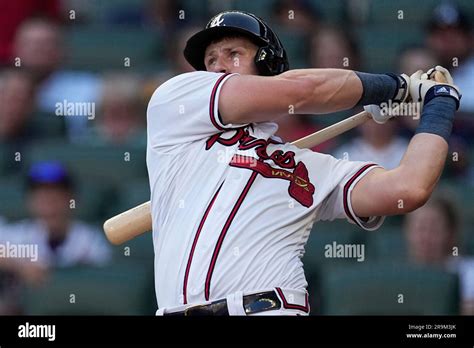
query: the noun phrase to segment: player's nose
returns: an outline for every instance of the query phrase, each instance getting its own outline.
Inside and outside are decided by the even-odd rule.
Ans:
[[[227,73],[228,71],[229,73],[228,68],[225,63],[223,58],[221,57],[219,57],[216,61],[216,62],[213,68],[214,72]]]

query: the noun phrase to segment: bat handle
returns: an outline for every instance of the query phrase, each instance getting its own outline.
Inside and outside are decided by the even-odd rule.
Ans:
[[[443,83],[448,83],[448,82],[444,74],[440,71],[436,71],[434,75],[434,79],[436,82]]]

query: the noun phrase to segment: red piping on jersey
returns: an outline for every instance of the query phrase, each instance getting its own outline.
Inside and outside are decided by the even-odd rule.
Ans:
[[[310,311],[308,299],[308,293],[305,294],[305,306],[298,305],[296,304],[292,304],[288,303],[288,302],[284,296],[283,292],[282,292],[281,288],[277,287],[278,288],[275,288],[281,298],[283,302],[283,307],[286,309],[292,309],[301,310],[307,313]]]
[[[212,275],[215,267],[216,261],[226,234],[230,226],[242,203],[248,193],[250,188],[255,180],[255,179],[258,174],[259,173],[253,172],[242,192],[232,210],[219,236],[214,252],[212,256],[211,261],[207,275],[206,279],[205,288],[205,298],[208,302],[210,295],[210,288]]]
[[[209,213],[218,195],[223,184],[223,182],[214,195],[205,212],[202,218],[196,233],[192,246],[191,250],[189,255],[184,278],[183,292],[184,304],[187,304],[187,286],[189,274],[190,269],[195,248],[200,235],[202,229]]]
[[[223,131],[225,129],[219,125],[216,121],[214,111],[215,97],[219,86],[223,80],[226,76],[230,75],[227,73],[220,77],[215,84],[211,93],[209,108],[209,113],[212,124],[219,130]]]
[[[345,184],[343,192],[343,200],[344,208],[346,215],[358,225],[362,227],[360,223],[354,217],[350,211],[349,207],[348,206],[348,190],[355,180],[369,168],[377,165],[375,164],[369,164],[364,166],[355,173],[349,181]]]

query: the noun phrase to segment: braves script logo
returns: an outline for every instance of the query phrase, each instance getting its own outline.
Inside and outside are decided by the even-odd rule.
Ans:
[[[313,202],[313,197],[315,190],[314,186],[309,180],[308,170],[303,162],[296,163],[294,158],[295,153],[291,151],[285,152],[281,150],[277,150],[268,155],[267,150],[268,144],[280,144],[272,139],[265,140],[263,139],[258,139],[250,135],[247,129],[241,128],[235,130],[235,134],[231,138],[227,139],[221,137],[222,133],[211,136],[206,143],[206,150],[210,149],[213,145],[217,142],[225,146],[231,146],[239,143],[239,150],[246,150],[254,148],[257,155],[258,159],[248,156],[238,155],[234,155],[230,162],[230,166],[249,169],[257,172],[267,178],[274,178],[286,180],[290,182],[288,190],[290,196],[306,207],[310,207]],[[278,166],[284,169],[278,169],[271,166],[264,161],[271,160]],[[286,169],[294,169],[293,172]]]
[[[213,19],[211,23],[210,22],[210,27],[213,27],[220,26],[220,24],[222,24],[224,20],[222,17],[222,14],[219,15]]]

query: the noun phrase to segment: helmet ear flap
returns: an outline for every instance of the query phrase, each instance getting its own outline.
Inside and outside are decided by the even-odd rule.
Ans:
[[[286,58],[286,54],[284,52],[285,57],[281,57],[281,54],[278,54],[273,47],[269,46],[263,46],[258,49],[255,58],[255,62],[257,69],[262,76],[272,76],[283,72],[289,70],[288,62]]]

